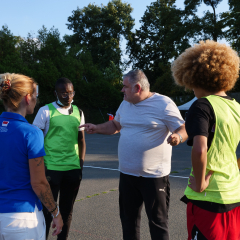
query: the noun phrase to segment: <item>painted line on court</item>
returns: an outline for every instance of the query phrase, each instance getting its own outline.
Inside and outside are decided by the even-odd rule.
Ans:
[[[188,179],[189,177],[180,176],[168,175],[171,177],[179,178],[183,178]]]
[[[84,169],[85,167],[94,168],[107,170],[118,171],[120,170],[117,169],[105,168],[92,166],[85,166],[84,164]]]
[[[106,170],[119,171],[118,169],[105,168],[92,166],[85,166],[84,164],[84,169],[85,167],[92,168],[101,169]],[[171,177],[180,178],[184,178],[188,179],[189,177],[180,176],[168,175]]]
[[[117,138],[121,137],[117,135],[118,136],[114,136],[110,135],[112,136],[101,137],[99,138],[95,137],[90,139],[89,137],[89,140],[93,141],[91,140],[95,140],[108,139],[113,138]],[[87,135],[86,134],[86,136],[87,136]]]

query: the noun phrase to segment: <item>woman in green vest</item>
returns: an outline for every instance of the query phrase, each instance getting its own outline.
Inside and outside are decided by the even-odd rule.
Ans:
[[[188,240],[195,239],[200,240],[204,239],[211,240],[215,239],[228,240],[233,240],[240,239],[240,179],[239,170],[237,162],[236,150],[240,139],[240,104],[225,93],[234,87],[239,75],[239,58],[236,52],[227,45],[208,40],[189,48],[176,59],[172,66],[172,70],[175,81],[177,84],[193,91],[198,100],[193,103],[189,110],[186,121],[186,130],[189,136],[187,144],[192,147],[191,162],[192,160],[192,169],[185,195],[181,200],[187,204],[187,216]]]

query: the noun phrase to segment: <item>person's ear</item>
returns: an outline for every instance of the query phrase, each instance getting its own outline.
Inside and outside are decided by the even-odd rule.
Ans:
[[[31,94],[27,94],[25,97],[25,101],[27,105],[29,105],[31,96],[29,95]]]
[[[138,84],[135,85],[136,91],[138,94],[141,90],[141,86]]]
[[[57,94],[55,89],[54,92],[54,96],[57,97]]]

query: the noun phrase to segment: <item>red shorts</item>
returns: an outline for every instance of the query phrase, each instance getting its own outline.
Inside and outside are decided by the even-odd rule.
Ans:
[[[240,206],[233,209],[233,210],[223,213],[216,213],[204,210],[189,202],[187,205],[187,220],[188,236],[188,240],[240,240]]]

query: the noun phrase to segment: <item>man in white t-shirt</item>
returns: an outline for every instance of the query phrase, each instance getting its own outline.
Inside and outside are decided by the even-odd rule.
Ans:
[[[57,201],[59,193],[59,206],[63,220],[64,225],[61,232],[58,236],[58,240],[66,240],[68,235],[72,218],[73,205],[77,196],[82,176],[82,169],[85,156],[86,148],[84,132],[84,128],[79,128],[79,126],[85,123],[83,112],[76,106],[71,104],[75,94],[72,82],[66,78],[59,78],[55,85],[55,91],[56,101],[49,104],[39,109],[34,121],[33,124],[43,130],[44,136],[44,147],[46,154],[44,158],[46,169],[46,176],[51,188],[55,201]],[[45,209],[43,209],[46,222],[46,235],[48,236],[52,218],[51,214]]]
[[[172,147],[187,139],[184,122],[178,109],[174,102],[166,96],[150,92],[150,86],[147,78],[141,70],[134,70],[126,74],[123,79],[123,86],[124,100],[118,109],[114,120],[98,125],[88,124],[82,125],[88,133],[113,134],[120,131],[120,137],[118,146],[119,168],[120,172],[119,193],[120,216],[122,224],[123,234],[123,239],[128,240],[132,239],[136,240],[140,239],[140,216],[142,207],[144,202],[146,211],[149,221],[150,233],[153,240],[169,240],[168,225],[168,214],[170,193],[169,174],[170,175]]]

